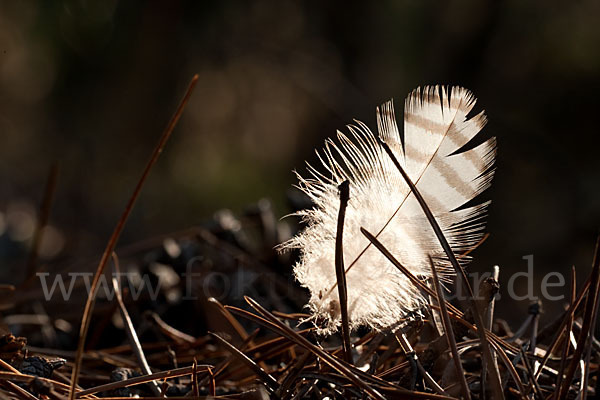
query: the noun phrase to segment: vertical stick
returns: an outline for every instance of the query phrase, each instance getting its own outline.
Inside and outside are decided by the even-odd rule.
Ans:
[[[486,327],[487,329],[492,330],[493,325],[493,321],[495,302],[495,296],[496,298],[495,294],[493,298],[492,298],[488,307],[486,318]],[[497,282],[498,282],[499,276],[499,272],[500,270],[498,265],[495,265],[493,268],[492,278]]]
[[[353,362],[351,348],[348,311],[347,306],[347,289],[343,253],[343,232],[346,209],[349,199],[349,182],[347,179],[338,186],[340,193],[340,206],[337,224],[337,230],[335,246],[335,265],[341,315],[342,323],[342,340],[345,360],[352,365]]]
[[[440,308],[440,312],[444,329],[452,355],[453,361],[455,365],[457,377],[459,380],[463,393],[464,399],[471,400],[470,392],[458,352],[456,341],[444,299],[444,297],[433,260],[429,256],[429,259],[432,271],[432,277],[435,289],[437,294],[438,304]]]
[[[492,331],[493,325],[493,320],[495,304],[495,294],[491,300],[488,306],[486,316],[485,325],[488,330]],[[482,360],[482,370],[480,379],[481,383],[481,398],[486,400],[485,386],[487,370],[487,363],[485,357]],[[493,268],[492,277],[498,284],[499,274],[499,267],[500,266],[496,265]],[[496,370],[498,369],[497,362],[497,357],[496,353],[493,353],[492,356],[494,367],[492,367]]]

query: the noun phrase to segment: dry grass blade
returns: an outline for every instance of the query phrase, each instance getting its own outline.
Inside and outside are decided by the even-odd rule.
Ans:
[[[305,340],[301,341],[295,336],[296,332],[292,331],[287,327],[287,331],[282,329],[279,324],[275,324],[266,319],[238,308],[226,306],[231,312],[249,320],[259,324],[280,334],[319,357],[327,364],[342,374],[360,388],[366,392],[372,397],[378,399],[385,399],[382,395],[364,382],[360,378],[372,381],[384,392],[390,393],[398,399],[451,399],[450,397],[432,394],[410,391],[376,377],[363,372],[350,365],[345,364],[322,349]],[[254,302],[262,311],[270,315],[274,318],[276,317]],[[250,302],[254,300],[246,298]]]
[[[546,353],[540,365],[536,371],[536,379],[538,378],[540,373],[546,365],[549,359],[551,354],[553,354],[558,344],[563,332],[567,327],[568,322],[573,320],[577,309],[590,290],[591,280],[592,276],[590,275],[587,279],[582,288],[581,292],[574,303],[570,305],[564,314],[560,317],[560,327],[557,329],[551,344],[546,351]],[[538,335],[538,339],[541,333]],[[567,335],[567,340],[569,340]]]
[[[22,398],[26,400],[37,400],[39,399],[28,391],[24,389],[10,381],[3,382],[8,388],[12,390],[16,393]]]
[[[120,397],[117,396],[113,397],[103,397],[102,400],[131,400],[133,397]],[[187,396],[171,396],[167,399],[174,400],[189,400],[194,398]],[[144,400],[164,400],[166,397],[153,397],[147,396],[142,398]],[[200,396],[194,399],[199,400],[203,399],[210,400],[214,400],[215,398],[211,396]],[[233,397],[220,396],[215,399],[228,399]]]
[[[69,390],[69,385],[67,385],[52,379],[35,376],[19,373],[10,372],[6,372],[2,371],[0,374],[0,380],[7,380],[20,382],[29,383],[36,379],[48,384],[52,385],[65,391]],[[82,392],[78,392],[78,394]]]
[[[456,398],[448,396],[441,395],[433,393],[427,393],[415,391],[409,391],[406,389],[387,386],[380,387],[380,389],[389,399],[410,400],[420,399],[439,400],[456,400]]]
[[[290,388],[299,375],[302,371],[305,365],[313,354],[307,350],[302,356],[296,359],[291,368],[288,372],[281,385],[277,394],[280,397],[287,396],[291,395]]]
[[[209,368],[208,372],[209,384],[209,392],[211,396],[215,397],[216,395],[216,382],[215,377],[213,373],[212,369]]]
[[[20,374],[22,373],[5,361],[1,359],[0,360],[0,366],[9,371],[15,373]]]
[[[247,351],[249,353],[258,353],[265,354],[265,352],[271,351],[275,347],[283,346],[285,345],[289,345],[290,340],[283,336],[272,339],[263,341],[259,344],[249,347]],[[307,334],[309,332],[314,330],[314,328],[308,328],[297,332],[298,334],[303,335]],[[227,306],[231,309],[234,309],[234,307]],[[253,314],[249,313],[251,315],[255,315]]]
[[[564,345],[562,351],[561,360],[559,370],[559,372],[556,377],[556,383],[555,385],[557,388],[561,386],[562,380],[566,366],[569,351],[571,343],[571,340],[570,340],[572,332],[574,319],[574,313],[569,313],[566,317],[568,321],[565,331],[564,340]],[[570,306],[572,307],[576,300],[575,298],[576,294],[576,282],[575,269],[576,268],[572,267],[571,274],[571,287]],[[559,393],[555,392],[555,396]]]
[[[197,361],[195,357],[194,358],[192,366],[192,392],[194,397],[199,397],[199,392],[197,372]]]
[[[593,344],[598,314],[598,308],[600,305],[600,288],[598,293],[593,314],[589,337],[585,358],[584,367],[582,386],[584,389],[582,392],[582,400],[586,400],[588,392],[588,386],[589,376],[591,364],[591,355]],[[596,392],[596,396],[598,395]]]
[[[441,286],[435,265],[430,256],[429,259],[432,272],[432,278],[437,295],[438,303],[440,308],[443,326],[456,370],[457,377],[460,383],[464,398],[470,400],[470,391],[462,365],[458,351],[454,334],[446,306]]]
[[[216,334],[211,332],[209,334],[228,350],[232,355],[248,367],[262,380],[272,393],[273,393],[279,389],[279,384],[276,379],[265,371],[259,366],[251,359],[227,341]]]
[[[348,300],[346,278],[344,269],[343,246],[343,232],[346,209],[349,199],[349,182],[347,179],[338,186],[340,193],[340,205],[337,223],[337,229],[335,245],[335,266],[342,324],[342,341],[345,360],[352,365],[352,352],[351,348],[348,309],[347,298]]]
[[[188,396],[169,396],[168,399],[173,400],[248,400],[257,399],[261,398],[262,393],[255,389],[253,389],[237,394],[228,395],[212,396],[211,395],[194,397]],[[131,400],[133,397],[104,397],[103,400]],[[147,396],[139,399],[148,400],[165,400],[165,397],[153,397]]]
[[[410,344],[405,340],[400,340],[400,338],[406,339],[405,338],[404,332],[400,332],[400,335],[396,334],[395,338],[403,352],[405,358],[409,363],[411,371],[410,386],[408,387],[412,390],[415,390],[418,376],[419,375],[418,360],[416,353]]]
[[[76,397],[79,398],[83,396],[100,392],[109,391],[125,387],[146,383],[155,380],[174,378],[192,374],[195,366],[189,366],[160,372],[149,375],[140,376],[117,382],[114,382],[101,385],[84,390],[78,392]],[[196,371],[206,372],[214,366],[209,365],[196,365]]]
[[[259,325],[267,328],[273,331],[281,334],[281,337],[273,340],[277,340],[283,338],[293,343],[296,341],[292,337],[279,329],[277,325],[274,324],[268,320],[258,315],[252,313],[248,311],[235,307],[226,305],[225,307],[234,314],[238,315]],[[255,346],[257,347],[261,345]]]
[[[264,361],[276,356],[284,353],[288,353],[294,350],[295,344],[293,343],[286,342],[274,347],[270,348],[264,352],[261,353],[253,359],[259,364]],[[296,357],[291,354],[289,355],[293,359]]]
[[[252,299],[246,296],[245,299],[255,310],[266,318],[261,318],[251,313],[232,307],[226,307],[234,313],[249,319],[277,332],[320,357],[324,362],[339,372],[372,397],[378,399],[383,399],[383,395],[365,382],[370,381],[377,386],[381,391],[389,393],[397,398],[404,399],[448,399],[448,397],[434,394],[423,393],[415,391],[411,391],[388,382],[364,372],[351,365],[347,364],[333,356],[319,347],[311,343],[305,338],[301,336],[286,325],[280,322],[274,315]]]
[[[563,328],[566,326],[567,316],[578,308],[582,301],[585,297],[590,287],[590,283],[591,275],[588,275],[578,295],[576,300],[575,305],[568,307],[561,315],[557,316],[555,320],[548,324],[539,332],[537,341],[540,342],[546,341],[548,337],[552,336],[554,342],[559,334],[561,334]]]
[[[181,102],[171,120],[167,126],[153,152],[151,157],[134,189],[132,194],[109,240],[96,270],[85,305],[80,328],[77,350],[71,380],[71,386],[69,396],[70,400],[75,400],[75,391],[78,381],[85,344],[86,339],[91,320],[92,312],[94,307],[97,288],[101,276],[115,247],[121,233],[145,182],[147,179],[152,168],[157,161],[180,118],[198,80],[198,75],[195,75],[192,79]]]
[[[513,345],[509,343],[492,332],[486,330],[486,336],[489,342],[493,341],[503,348],[511,352],[516,354],[520,351],[518,347]],[[448,312],[450,317],[464,326],[469,330],[476,334],[478,333],[478,328],[467,321],[465,319],[450,312]],[[432,308],[439,311],[440,307],[435,305],[431,305]]]
[[[144,353],[134,326],[127,310],[121,294],[121,290],[120,285],[116,277],[112,277],[112,282],[116,299],[119,307],[120,314],[124,322],[126,333],[132,347],[134,353],[141,369],[146,375],[151,375],[152,373]],[[151,381],[151,389],[154,395],[160,397],[162,394],[160,387],[157,381]],[[114,265],[118,275],[119,273],[119,263],[116,254],[113,252]]]
[[[280,333],[299,345],[310,351],[314,354],[320,357],[326,363],[336,370],[344,375],[356,385],[366,392],[372,397],[379,400],[385,399],[380,393],[368,385],[357,376],[352,370],[353,368],[345,365],[327,352],[311,343],[305,338],[299,335],[289,327],[279,321],[276,317],[250,298],[246,297],[246,299],[250,305],[267,319],[267,324],[263,325]],[[230,308],[233,313],[237,310]],[[265,320],[261,318],[256,320]]]
[[[225,308],[221,302],[214,298],[211,297],[207,299],[208,306],[215,309],[219,315],[223,318],[222,322],[217,323],[208,328],[209,330],[216,331],[223,335],[230,337],[230,342],[239,349],[240,344],[247,342],[248,346],[254,346],[253,340],[236,318]],[[257,363],[263,370],[267,370],[267,366],[262,361]]]
[[[500,347],[498,343],[494,341],[490,341],[490,344],[495,348],[496,352],[499,356],[507,370],[516,384],[518,388],[519,393],[522,398],[526,398],[525,394],[526,390],[514,366],[505,351]]]
[[[494,369],[493,358],[489,343],[486,336],[483,318],[475,300],[473,292],[465,272],[459,263],[441,229],[426,202],[406,172],[399,163],[397,159],[387,144],[378,137],[379,142],[382,146],[397,168],[410,188],[413,194],[419,203],[435,233],[442,247],[453,267],[456,273],[460,277],[459,281],[464,288],[466,288],[469,296],[470,303],[477,327],[482,328],[477,330],[480,339],[483,355],[486,361],[491,368],[489,373],[495,399],[504,399],[499,373],[498,369]]]
[[[568,368],[562,384],[558,389],[558,398],[565,398],[568,392],[577,367],[580,361],[589,335],[594,335],[591,331],[593,316],[596,311],[600,280],[600,258],[599,254],[600,236],[597,240],[594,255],[590,284],[590,289],[587,296],[587,300],[581,329],[578,336],[577,345]]]
[[[521,350],[521,357],[526,368],[530,382],[531,385],[533,386],[534,392],[537,398],[542,399],[543,397],[542,391],[536,378],[535,378],[533,369],[525,352],[522,348]]]
[[[226,320],[240,337],[242,341],[246,341],[249,336],[245,329],[242,326],[224,306],[216,299],[211,296],[208,300],[209,303],[213,304],[218,311]]]
[[[409,366],[409,362],[407,361],[403,361],[386,370],[376,374],[375,376],[379,378],[383,378],[391,375],[408,367]]]
[[[427,370],[426,371],[416,354],[412,346],[406,337],[405,333],[401,331],[395,335],[396,338],[405,350],[407,354],[412,354],[414,360],[419,372],[427,383],[436,393],[447,396],[448,394],[431,376]]]
[[[416,277],[394,257],[384,245],[372,234],[362,227],[360,229],[363,234],[390,262],[411,281],[411,283],[430,296],[439,300],[436,293],[428,286]],[[463,313],[444,299],[447,308],[456,315],[461,316]]]

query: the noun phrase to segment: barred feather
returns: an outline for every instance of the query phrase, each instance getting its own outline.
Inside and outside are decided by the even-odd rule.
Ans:
[[[359,121],[348,127],[349,136],[338,131],[336,141],[328,139],[322,152],[317,152],[326,173],[308,165],[309,177],[303,177],[297,173],[300,188],[313,200],[315,208],[297,213],[308,226],[298,235],[282,245],[282,249],[299,248],[302,256],[294,269],[297,280],[310,291],[311,297],[308,305],[314,317],[328,321],[322,331],[332,332],[340,325],[338,290],[332,290],[336,282],[334,263],[336,228],[339,200],[337,186],[344,180],[350,180],[350,195],[344,229],[344,255],[347,270],[348,306],[351,329],[363,325],[381,329],[394,325],[412,311],[420,309],[426,301],[419,292],[360,232],[361,226],[376,235],[391,253],[416,276],[430,278],[428,254],[441,260],[443,277],[451,280],[450,266],[421,208],[393,163],[368,127]],[[476,100],[469,91],[456,86],[447,91],[444,87],[435,86],[413,91],[404,102],[404,137],[402,141],[395,117],[393,103],[389,101],[376,110],[380,138],[388,144],[427,202],[454,251],[459,252],[469,249],[481,239],[484,228],[483,219],[488,203],[458,209],[489,186],[492,178],[496,146],[495,137],[467,151],[459,152],[462,147],[474,138],[487,121],[483,112],[467,120]]]

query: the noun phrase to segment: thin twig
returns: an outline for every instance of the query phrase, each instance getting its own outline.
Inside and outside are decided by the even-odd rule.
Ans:
[[[198,364],[196,359],[195,356],[192,365],[192,393],[194,397],[199,397],[199,392],[197,372],[197,366]]]
[[[8,387],[9,388],[14,391],[21,397],[25,400],[38,400],[38,398],[28,391],[21,387],[10,381],[5,381],[7,382],[4,382]]]
[[[290,340],[321,358],[322,361],[342,374],[370,396],[376,399],[381,400],[385,399],[381,393],[365,382],[367,379],[384,392],[392,392],[400,398],[413,399],[448,399],[448,396],[411,391],[366,373],[328,353],[320,347],[313,344],[286,325],[282,323],[270,312],[263,307],[254,300],[245,296],[246,301],[258,312],[265,318],[235,307],[225,306],[233,313],[257,323],[286,337]]]
[[[11,372],[18,374],[23,374],[5,361],[1,359],[0,360],[0,366],[6,369]]]
[[[337,229],[335,245],[335,266],[342,324],[342,341],[345,360],[351,364],[353,363],[350,336],[348,309],[347,302],[348,300],[346,278],[344,268],[343,239],[344,223],[346,210],[349,199],[349,182],[347,179],[338,186],[340,194],[340,205],[337,223]]]
[[[519,393],[521,398],[525,398],[525,388],[514,366],[504,350],[496,341],[492,340],[490,344],[496,351],[507,370],[517,385]]]
[[[313,354],[309,351],[305,351],[304,355],[303,355],[295,360],[294,361],[290,369],[288,370],[287,375],[284,379],[276,395],[279,397],[286,397],[292,394],[288,391],[290,391],[291,386],[296,380],[298,376],[302,371],[305,365]]]
[[[597,298],[593,314],[591,327],[590,329],[587,346],[585,358],[583,377],[582,384],[583,390],[580,395],[582,395],[581,400],[586,400],[587,396],[588,388],[589,375],[591,364],[591,353],[594,339],[598,313],[598,309],[600,300],[600,295],[597,295]],[[596,397],[598,394],[596,392]]]
[[[361,226],[360,230],[363,235],[402,273],[410,280],[412,284],[430,296],[438,300],[437,295],[432,289],[419,279],[398,261],[382,243],[372,234]],[[447,308],[454,314],[462,317],[463,313],[460,310],[444,299]]]
[[[192,374],[193,370],[193,366],[187,366],[189,367],[184,367],[155,373],[151,375],[147,375],[136,377],[121,381],[108,383],[84,390],[77,393],[77,398],[90,394],[101,392],[110,391],[125,387],[146,383],[154,380],[174,378]],[[207,370],[214,367],[210,365],[197,365],[196,368],[197,371],[207,372]]]
[[[69,400],[75,400],[75,391],[78,381],[88,331],[90,326],[92,313],[95,303],[96,294],[100,278],[117,243],[119,237],[132,210],[144,184],[146,181],[152,168],[158,160],[177,123],[178,122],[198,80],[198,75],[194,75],[181,102],[171,120],[167,126],[153,152],[151,157],[134,189],[132,194],[109,240],[96,270],[85,305],[80,328],[77,350],[72,373],[70,393],[69,394]]]
[[[543,399],[542,391],[536,378],[535,379],[533,368],[532,368],[528,358],[527,355],[523,349],[521,349],[521,356],[524,364],[528,373],[528,376],[532,385],[537,398],[542,399]]]
[[[491,332],[493,329],[493,323],[495,304],[496,295],[494,295],[491,300],[488,306],[487,310],[485,323],[487,329]],[[481,394],[482,400],[486,398],[485,388],[486,386],[487,364],[485,357],[482,361],[482,370],[480,379],[481,385]],[[492,277],[496,283],[498,283],[500,270],[498,264],[493,267]],[[494,364],[494,369],[498,370],[497,361],[497,357],[496,353],[493,353],[492,356]]]
[[[467,289],[473,316],[475,319],[475,325],[482,328],[477,330],[480,339],[483,356],[487,359],[488,364],[493,367],[493,359],[489,344],[485,333],[486,331],[484,322],[467,277],[465,271],[460,265],[438,223],[426,202],[406,172],[400,164],[392,151],[389,147],[382,139],[378,137],[379,142],[393,162],[410,188],[413,194],[419,203],[425,214],[452,266],[459,277],[459,281],[463,287]],[[495,399],[504,399],[501,382],[500,383],[499,371],[496,369],[490,371],[492,387]]]
[[[232,354],[235,358],[239,360],[252,370],[262,381],[267,387],[273,393],[278,390],[279,384],[275,378],[271,375],[265,371],[259,366],[251,359],[227,341],[215,333],[209,332],[210,335],[226,348],[228,352]]]
[[[66,392],[69,388],[69,386],[61,382],[52,379],[29,375],[20,373],[8,372],[0,371],[0,381],[4,380],[8,380],[20,382],[30,383],[34,380],[39,380],[47,384],[53,385],[58,388],[62,389]]]
[[[574,318],[574,313],[570,313],[565,317],[568,321],[565,331],[565,335],[561,358],[560,365],[556,379],[555,387],[557,388],[561,386],[562,380],[567,363],[568,353],[570,348],[571,342],[570,338],[572,333]],[[575,303],[576,291],[576,281],[575,268],[576,267],[572,266],[571,273],[571,280],[570,307]],[[555,391],[555,399],[556,397],[559,391]]]
[[[592,334],[590,330],[591,328],[593,316],[596,310],[600,279],[600,257],[599,253],[600,241],[600,235],[597,240],[595,250],[591,275],[591,284],[587,299],[582,325],[582,329],[580,330],[577,342],[577,346],[573,354],[572,360],[568,367],[564,381],[558,390],[560,399],[565,398],[569,390],[573,378],[587,341],[588,335]]]
[[[492,331],[493,326],[493,322],[495,303],[496,295],[494,295],[491,300],[488,307],[486,315],[486,328],[491,331]],[[499,279],[499,275],[500,269],[498,265],[494,265],[493,270],[492,277],[495,282],[498,283]]]
[[[237,334],[240,337],[241,341],[245,341],[249,336],[244,328],[222,304],[218,300],[213,297],[211,297],[206,300],[215,307],[218,311],[226,320],[231,326]],[[252,345],[252,343],[249,344]]]
[[[549,359],[551,354],[553,354],[558,344],[563,331],[566,329],[570,316],[574,318],[576,311],[590,290],[592,276],[590,275],[584,284],[574,304],[571,304],[564,314],[561,317],[559,326],[550,345],[546,351],[546,353],[537,371],[535,371],[537,379],[544,368]]]
[[[209,387],[209,395],[215,397],[216,395],[216,382],[215,377],[211,368],[208,369]]]
[[[143,373],[151,376],[152,372],[145,356],[134,326],[127,310],[121,294],[120,282],[118,281],[117,277],[112,277],[112,283],[116,299],[118,304],[121,317],[124,322],[125,330],[135,356]],[[151,381],[150,384],[151,389],[154,395],[158,397],[163,396],[158,381]],[[120,275],[119,262],[116,254],[113,251],[113,258],[114,266],[118,276]]]
[[[410,343],[406,337],[403,331],[401,331],[395,335],[396,338],[399,342],[405,351],[408,357],[412,357],[415,363],[418,370],[423,377],[427,383],[433,390],[439,394],[449,396],[449,395],[431,376],[425,369],[417,356],[415,351]]]
[[[357,370],[351,366],[347,366],[338,359],[332,356],[318,346],[311,343],[305,338],[299,335],[286,325],[277,320],[275,316],[250,298],[246,297],[246,299],[252,307],[258,310],[267,320],[260,318],[257,319],[250,317],[249,313],[239,313],[244,310],[227,307],[233,312],[250,318],[268,328],[274,330],[283,334],[291,340],[322,358],[323,361],[338,371],[346,376],[355,384],[371,396],[380,400],[384,400],[384,398],[379,392],[368,385],[356,375]]]
[[[456,375],[461,385],[464,398],[470,400],[470,390],[467,383],[466,378],[461,362],[458,351],[454,334],[446,306],[445,302],[441,299],[445,299],[444,298],[440,282],[434,262],[430,256],[429,260],[432,272],[432,278],[437,295],[438,303],[440,308],[443,326],[456,370]]]

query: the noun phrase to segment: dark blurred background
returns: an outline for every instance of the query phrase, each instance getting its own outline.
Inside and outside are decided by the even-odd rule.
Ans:
[[[123,244],[198,224],[223,207],[238,212],[263,197],[272,199],[278,217],[290,212],[286,195],[295,180],[292,169],[304,170],[304,160],[316,161],[313,149],[356,117],[374,128],[376,106],[393,96],[398,108],[409,90],[427,84],[463,85],[473,91],[490,118],[484,134],[498,136],[497,178],[484,198],[493,199],[488,224],[491,237],[476,252],[472,270],[487,271],[499,263],[504,282],[511,272],[527,269],[522,257],[533,253],[536,279],[551,271],[567,272],[576,264],[580,282],[588,273],[600,218],[598,94],[600,87],[600,3],[592,0],[567,2],[478,1],[448,2],[418,1],[334,2],[255,1],[251,2],[207,1],[34,1],[0,0],[0,234],[13,240],[29,241],[51,163],[60,162],[59,181],[51,214],[47,245],[41,256],[48,260],[66,254],[72,259],[97,259],[156,141],[194,72],[200,74],[197,89],[174,135],[149,180],[121,239]],[[5,270],[25,262],[4,245],[0,260]],[[511,315],[510,307],[499,308],[500,315]]]

